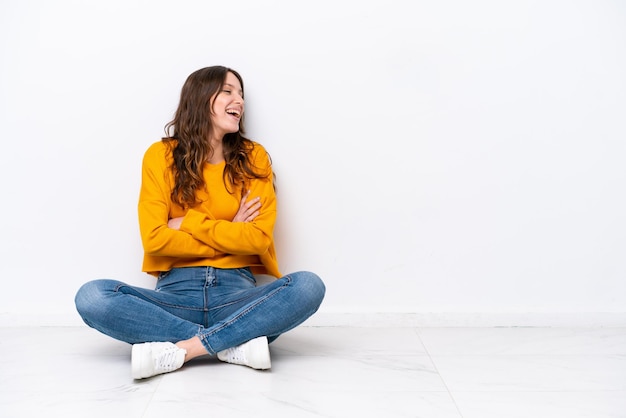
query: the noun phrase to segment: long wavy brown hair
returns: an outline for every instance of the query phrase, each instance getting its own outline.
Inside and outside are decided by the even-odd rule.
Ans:
[[[208,139],[213,127],[210,115],[211,111],[211,98],[222,89],[228,71],[237,77],[243,90],[243,80],[239,73],[232,69],[222,66],[212,66],[197,70],[189,76],[182,87],[179,104],[173,119],[164,126],[166,135],[162,140],[171,146],[173,157],[172,169],[175,176],[175,184],[171,193],[171,200],[183,207],[192,207],[198,204],[195,191],[206,186],[202,173],[204,165],[214,152]],[[252,141],[244,136],[244,120],[242,115],[238,132],[226,134],[222,141],[225,161],[224,182],[230,193],[235,193],[236,188],[243,194],[247,182],[251,179],[268,177],[268,173],[262,172],[252,164],[251,155],[254,145]]]

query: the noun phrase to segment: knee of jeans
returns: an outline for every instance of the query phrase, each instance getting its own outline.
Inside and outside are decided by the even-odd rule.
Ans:
[[[92,317],[103,305],[103,299],[106,293],[104,289],[107,287],[107,283],[114,281],[106,280],[95,280],[86,283],[81,286],[77,292],[74,299],[76,308],[81,317],[87,322],[87,318]]]
[[[320,277],[316,274],[311,272],[306,271],[302,271],[297,273],[298,280],[303,287],[306,291],[310,298],[316,302],[319,306],[325,295],[326,288],[324,283]]]

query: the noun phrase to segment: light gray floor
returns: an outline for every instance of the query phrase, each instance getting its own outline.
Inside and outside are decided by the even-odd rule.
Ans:
[[[130,377],[130,346],[108,338],[86,327],[0,328],[0,417],[6,418],[55,416],[88,418],[107,417],[125,418],[144,417],[330,417],[525,418],[626,417],[626,329],[502,328],[382,328],[300,327],[284,335],[271,345],[272,367],[271,371],[258,371],[205,358],[190,362],[177,372],[135,382]]]

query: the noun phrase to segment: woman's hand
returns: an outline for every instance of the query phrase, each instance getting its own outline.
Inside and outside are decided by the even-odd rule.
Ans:
[[[254,220],[259,214],[259,210],[261,206],[260,198],[259,197],[246,201],[251,191],[247,191],[243,197],[241,201],[239,209],[232,222],[250,222]]]

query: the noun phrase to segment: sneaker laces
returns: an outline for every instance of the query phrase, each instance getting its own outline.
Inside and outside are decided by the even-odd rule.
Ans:
[[[271,361],[269,356],[268,341],[267,337],[264,336],[253,339],[243,344],[226,349],[217,353],[217,357],[222,361],[243,365],[256,369],[264,370],[271,368]]]
[[[246,362],[247,360],[245,350],[242,345],[239,346],[231,347],[220,353],[231,362]]]
[[[180,349],[176,346],[172,346],[163,349],[154,359],[155,363],[155,371],[159,372],[168,372],[172,371],[177,370],[180,366],[177,361],[177,355]]]

